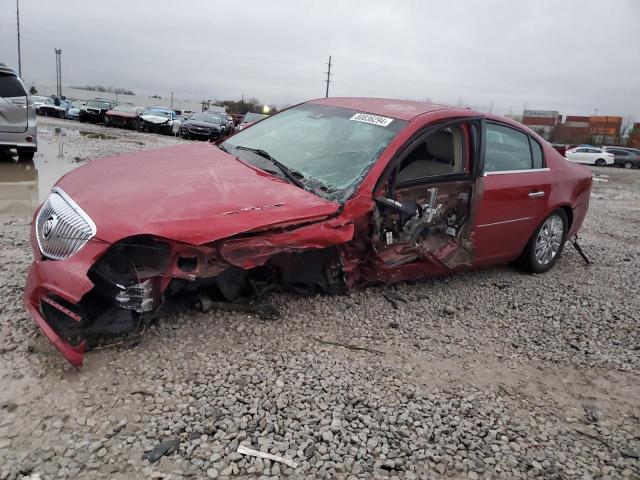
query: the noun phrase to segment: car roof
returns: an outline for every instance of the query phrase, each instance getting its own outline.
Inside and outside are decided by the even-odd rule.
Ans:
[[[388,117],[409,121],[420,115],[433,112],[445,110],[464,110],[469,113],[469,109],[462,109],[462,108],[416,101],[381,98],[349,97],[331,97],[312,100],[306,103],[311,103],[345,108]]]
[[[15,76],[17,77],[18,76],[16,72],[12,69],[8,67],[3,63],[0,63],[0,73]]]

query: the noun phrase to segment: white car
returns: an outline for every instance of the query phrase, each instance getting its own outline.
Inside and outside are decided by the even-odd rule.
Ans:
[[[581,146],[566,151],[565,157],[572,162],[591,165],[600,166],[612,165],[614,162],[614,155],[607,152],[600,148],[587,146]]]

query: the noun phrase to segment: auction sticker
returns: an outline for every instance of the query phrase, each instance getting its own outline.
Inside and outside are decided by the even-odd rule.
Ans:
[[[380,126],[385,127],[389,125],[394,119],[381,116],[371,114],[363,113],[355,113],[350,119],[350,120],[362,122]]]

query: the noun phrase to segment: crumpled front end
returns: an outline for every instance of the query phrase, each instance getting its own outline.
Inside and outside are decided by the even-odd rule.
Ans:
[[[335,293],[345,289],[340,246],[353,238],[353,225],[338,218],[329,218],[297,225],[286,224],[258,232],[247,232],[201,245],[193,245],[151,235],[136,235],[111,243],[100,239],[98,230],[86,213],[58,187],[35,215],[32,233],[35,260],[29,271],[24,297],[26,308],[47,337],[73,366],[81,366],[85,352],[115,336],[141,332],[155,318],[189,308],[247,309],[251,299],[275,289],[285,289],[308,293],[322,291]]]

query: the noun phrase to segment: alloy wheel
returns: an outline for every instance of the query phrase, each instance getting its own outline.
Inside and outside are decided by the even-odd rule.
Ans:
[[[554,259],[558,252],[562,242],[564,231],[564,226],[562,218],[557,215],[551,215],[544,223],[538,232],[535,247],[535,260],[541,265],[546,265]]]

